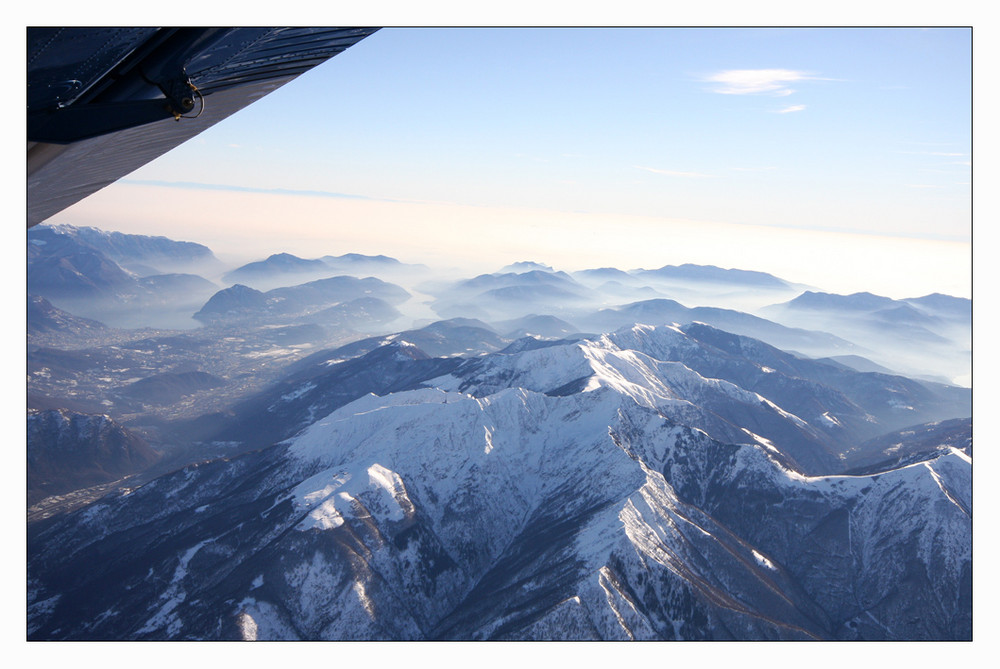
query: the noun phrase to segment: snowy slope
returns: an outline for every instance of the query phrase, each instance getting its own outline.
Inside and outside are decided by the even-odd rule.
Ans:
[[[782,427],[805,438],[816,430],[789,411],[736,383],[700,375],[667,350],[707,351],[680,329],[636,328],[603,338],[478,357],[421,387],[380,397],[368,394],[340,407],[287,442],[234,459],[191,466],[60,520],[33,528],[29,541],[29,638],[553,639],[968,638],[971,634],[971,458],[954,449],[917,464],[866,476],[805,476],[790,465],[796,439],[766,436]],[[726,424],[738,429],[741,439],[712,439]]]

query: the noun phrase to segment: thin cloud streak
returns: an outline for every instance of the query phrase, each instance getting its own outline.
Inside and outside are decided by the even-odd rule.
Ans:
[[[806,105],[800,105],[791,105],[782,109],[777,111],[776,113],[783,114],[801,111],[806,109]]]
[[[946,152],[924,151],[902,151],[901,153],[912,155],[925,155],[945,157],[963,157],[967,155],[967,153],[959,152]]]
[[[667,170],[637,165],[636,168],[658,174],[677,177],[700,178],[714,178],[714,175],[692,172]]]
[[[180,182],[153,180],[123,179],[117,183],[129,185],[196,190],[221,191],[299,196],[392,202],[412,202],[407,200],[342,193],[328,191],[287,189],[281,188],[266,188],[220,184],[212,184],[196,182]]]

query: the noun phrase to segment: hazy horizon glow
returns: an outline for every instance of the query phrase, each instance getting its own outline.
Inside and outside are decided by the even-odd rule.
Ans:
[[[758,270],[833,292],[869,291],[897,298],[937,292],[969,297],[971,290],[971,32],[965,29],[385,29],[50,221],[200,241],[221,255],[253,260],[281,250],[305,257],[352,252],[393,255],[404,261],[491,271],[514,260],[536,260],[563,269],[614,266],[624,269],[691,263]],[[176,217],[178,197],[186,203],[184,220]]]
[[[781,278],[829,292],[848,293],[867,291],[899,299],[939,292],[967,298],[971,293],[971,244],[963,242],[803,229],[788,229],[721,222],[461,205],[452,203],[423,203],[129,184],[122,184],[114,192],[102,191],[48,222],[98,227],[127,233],[157,235],[206,244],[223,260],[236,265],[284,252],[307,258],[348,253],[386,254],[408,263],[424,263],[435,269],[463,271],[471,275],[491,272],[517,261],[534,260],[564,271],[613,266],[625,270],[691,263],[769,272]],[[180,219],[168,208],[150,207],[150,203],[182,196],[190,213]],[[215,225],[218,212],[239,223],[239,235]]]

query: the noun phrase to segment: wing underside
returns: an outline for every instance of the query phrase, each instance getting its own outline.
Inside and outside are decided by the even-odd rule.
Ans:
[[[29,28],[27,36],[27,227],[43,221],[147,163],[373,33],[377,28]]]

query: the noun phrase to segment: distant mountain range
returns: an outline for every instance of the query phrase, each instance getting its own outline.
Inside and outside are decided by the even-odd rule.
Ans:
[[[164,271],[177,268],[215,270],[220,263],[205,246],[186,242],[176,242],[167,238],[104,232],[93,228],[38,225],[28,231],[27,284],[29,294],[43,297],[58,307],[75,315],[101,321],[117,327],[140,327],[139,323],[146,325],[169,326],[187,319],[189,306],[202,302],[219,287],[199,275]]]
[[[864,350],[851,342],[825,332],[786,327],[775,322],[735,310],[710,307],[688,308],[673,300],[667,299],[654,299],[641,301],[599,311],[587,316],[581,316],[577,320],[591,331],[602,331],[619,328],[637,322],[659,324],[701,322],[735,333],[762,339],[776,346],[809,354],[836,352],[841,354]]]
[[[323,261],[318,259],[312,260],[303,259],[287,253],[278,253],[270,256],[264,260],[249,263],[227,273],[223,278],[229,284],[250,283],[260,279],[269,279],[277,275],[298,275],[303,274],[326,273],[330,271],[330,267]]]
[[[535,269],[525,271],[485,274],[455,282],[431,291],[436,297],[430,308],[445,319],[464,317],[486,320],[507,320],[527,315],[525,308],[540,310],[555,316],[585,308],[595,301],[599,301],[599,296],[564,272]]]
[[[585,317],[599,307],[612,308],[626,304],[659,299],[693,299],[699,294],[708,299],[737,300],[748,294],[770,295],[776,298],[796,294],[795,286],[770,274],[698,265],[666,266],[656,270],[632,270],[627,272],[616,268],[587,269],[566,273],[535,262],[520,262],[504,267],[501,271],[426,289],[437,298],[431,306],[442,318],[473,317],[488,321],[509,320],[526,315],[523,306],[528,305],[535,311],[573,322],[578,322],[593,331],[597,326],[584,324]]]
[[[213,272],[223,266],[209,248],[197,243],[172,240],[161,236],[148,236],[104,231],[96,228],[46,224],[33,227],[28,232],[29,252],[33,247],[44,250],[49,255],[58,255],[62,251],[76,250],[82,246],[101,254],[113,262],[141,275],[184,272],[196,268],[200,272]]]
[[[687,264],[677,266],[669,265],[653,270],[639,270],[633,273],[640,278],[651,278],[670,281],[677,280],[688,282],[698,282],[722,284],[727,284],[744,288],[749,287],[779,289],[786,289],[791,288],[791,284],[770,274],[762,272],[733,269],[725,269],[714,266]]]
[[[572,272],[573,277],[583,280],[598,281],[616,280],[625,283],[630,283],[649,280],[726,284],[742,288],[750,287],[772,289],[792,289],[792,284],[768,273],[736,269],[726,269],[710,265],[689,264],[667,265],[657,269],[635,269],[627,272],[619,269],[610,267],[580,270]],[[496,274],[536,271],[554,272],[553,267],[532,261],[523,261],[511,264],[499,270]]]
[[[949,380],[971,374],[971,300],[935,294],[922,297],[898,300],[865,292],[845,295],[808,291],[789,301],[766,307],[758,311],[765,317],[787,325],[824,331],[862,345],[869,351],[864,356],[893,369],[914,375],[939,376]]]
[[[227,320],[264,320],[311,316],[315,318],[318,310],[340,305],[353,304],[367,316],[395,314],[390,305],[401,303],[409,299],[410,294],[399,286],[371,277],[361,279],[350,276],[336,276],[293,286],[277,288],[264,292],[238,284],[217,292],[194,314],[194,318],[205,323],[211,323]]]
[[[596,269],[588,269],[572,272],[572,276],[579,281],[584,282],[588,282],[596,286],[608,281],[616,281],[623,284],[630,285],[635,285],[641,283],[641,279],[634,275],[616,268],[598,268]]]
[[[383,255],[370,256],[354,253],[350,253],[339,256],[328,255],[313,259],[305,259],[286,253],[279,253],[262,260],[249,263],[232,270],[222,277],[227,284],[243,284],[264,290],[301,283],[312,280],[339,275],[366,276],[393,275],[406,272],[419,274],[427,271],[426,266],[405,264],[396,259]]]
[[[867,319],[875,323],[912,325],[933,327],[938,326],[944,321],[950,321],[958,325],[967,325],[971,319],[971,300],[936,294],[915,298],[897,300],[864,292],[846,295],[806,291],[791,301],[768,308],[776,313],[791,311],[798,312],[816,312]]]
[[[551,266],[532,261],[518,261],[502,268],[496,272],[497,274],[514,273],[521,273],[533,271],[540,271],[553,272],[555,271]]]

